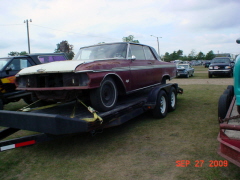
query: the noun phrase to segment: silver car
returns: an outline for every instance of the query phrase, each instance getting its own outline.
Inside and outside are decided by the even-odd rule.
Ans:
[[[179,77],[180,77],[180,76],[189,78],[189,77],[194,75],[194,69],[191,65],[187,64],[178,64],[177,67],[177,75],[175,76]]]

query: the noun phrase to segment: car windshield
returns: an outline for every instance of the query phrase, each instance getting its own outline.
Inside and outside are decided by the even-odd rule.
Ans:
[[[227,58],[216,58],[218,59],[214,59],[213,58],[212,63],[228,63],[231,61]]]
[[[10,61],[10,58],[4,58],[0,59],[0,69],[2,72],[2,70],[6,64]]]
[[[127,44],[105,44],[107,45],[101,44],[103,45],[89,47],[83,48],[82,47],[73,59],[74,60],[92,60],[111,59],[125,59],[127,54]]]
[[[178,68],[184,69],[188,68],[188,65],[178,65],[177,69]]]

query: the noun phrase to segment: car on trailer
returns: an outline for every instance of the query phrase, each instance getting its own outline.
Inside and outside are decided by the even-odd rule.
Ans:
[[[118,100],[118,95],[124,96],[144,89],[153,87],[162,84],[166,84],[166,80],[170,80],[176,76],[176,68],[175,64],[161,61],[154,48],[147,45],[140,44],[129,42],[119,42],[115,43],[106,43],[83,47],[79,51],[75,56],[72,61],[65,61],[58,63],[49,63],[44,65],[31,67],[24,69],[17,74],[16,82],[18,91],[19,90],[31,91],[39,99],[46,102],[69,102],[77,97],[81,99],[86,98],[90,100],[93,107],[99,111],[108,111],[114,108]]]

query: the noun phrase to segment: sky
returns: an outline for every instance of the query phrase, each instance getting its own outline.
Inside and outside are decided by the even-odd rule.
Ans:
[[[236,39],[240,37],[240,20],[239,16],[240,8],[240,0],[145,0],[0,0],[1,3],[0,8],[0,57],[6,57],[10,51],[24,51],[28,52],[27,27],[23,20],[33,20],[29,24],[30,47],[31,53],[46,53],[53,52],[61,41],[66,40],[74,47],[74,53],[76,54],[80,47],[96,44],[100,42],[110,43],[111,42],[122,42],[122,38],[133,34],[135,40],[139,40],[140,43],[152,46],[158,51],[157,37],[159,37],[159,44],[160,54],[163,55],[167,52],[171,53],[175,51],[182,50],[184,55],[189,55],[193,49],[197,53],[202,52],[205,54],[212,50],[215,53],[225,53],[240,54],[240,45],[236,44]]]

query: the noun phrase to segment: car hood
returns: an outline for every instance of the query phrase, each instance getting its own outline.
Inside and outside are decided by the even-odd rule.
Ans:
[[[210,66],[230,66],[230,64],[226,63],[211,63]]]
[[[76,67],[84,63],[84,61],[76,60],[68,60],[66,61],[60,61],[48,63],[38,65],[29,67],[27,68],[22,69],[18,74],[19,75],[36,74],[49,73],[70,72],[74,72]]]

